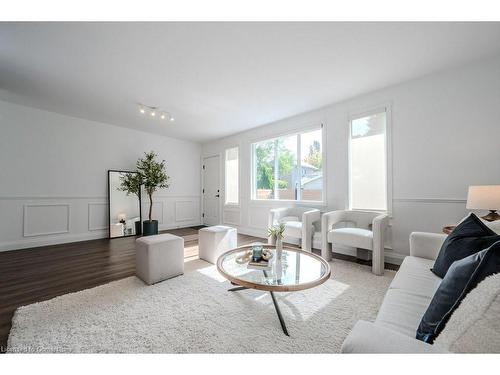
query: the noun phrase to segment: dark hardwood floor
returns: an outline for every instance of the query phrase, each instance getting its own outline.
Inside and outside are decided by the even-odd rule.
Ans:
[[[134,275],[135,271],[135,237],[111,239],[101,239],[18,250],[0,252],[0,352],[5,352],[13,314],[18,307],[49,299],[65,294],[82,290]],[[185,241],[185,258],[197,257],[198,253],[197,228],[183,228],[165,232],[184,237]],[[265,241],[265,239],[238,234],[238,245],[242,246],[257,241]],[[339,255],[335,258],[353,261],[363,264],[370,264],[370,262],[360,261],[353,257]],[[389,268],[394,269],[391,265],[385,265]]]

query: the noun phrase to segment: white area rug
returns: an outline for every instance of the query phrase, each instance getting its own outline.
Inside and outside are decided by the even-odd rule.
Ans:
[[[208,266],[152,286],[147,286],[135,276],[90,289],[19,308],[15,313],[8,342],[8,352],[80,352],[159,353],[333,353],[338,352],[344,339],[358,319],[374,320],[386,290],[394,275],[393,271],[386,271],[384,276],[373,276],[369,267],[338,260],[331,262],[332,278],[321,286],[301,292],[276,294],[291,337],[283,334],[269,293],[252,290],[229,292],[230,283],[221,277],[214,266]]]

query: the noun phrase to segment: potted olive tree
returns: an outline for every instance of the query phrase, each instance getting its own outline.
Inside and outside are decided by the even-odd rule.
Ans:
[[[170,177],[166,174],[165,165],[165,160],[159,161],[156,159],[157,155],[152,151],[148,153],[145,153],[145,157],[137,161],[136,168],[138,173],[141,177],[141,181],[148,196],[150,205],[149,208],[148,220],[143,221],[143,235],[145,236],[158,234],[158,220],[152,220],[153,197],[153,193],[159,189],[164,188],[168,188],[169,186],[168,182]]]
[[[142,178],[140,174],[136,172],[128,172],[120,174],[120,179],[121,185],[116,189],[126,192],[127,195],[133,194],[137,196],[140,203],[140,194],[142,183]],[[141,225],[141,218],[138,219],[140,220],[135,222],[135,234],[139,236],[142,232]]]

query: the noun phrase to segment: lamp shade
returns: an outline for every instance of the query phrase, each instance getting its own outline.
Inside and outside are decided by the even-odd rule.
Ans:
[[[126,214],[124,213],[119,213],[117,216],[118,220],[123,221],[121,220],[126,220]]]
[[[495,210],[500,209],[500,185],[488,185],[484,186],[470,186],[468,192],[467,202],[466,207],[468,209],[476,209]]]

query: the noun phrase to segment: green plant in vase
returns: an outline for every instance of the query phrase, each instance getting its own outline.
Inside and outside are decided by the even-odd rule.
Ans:
[[[155,152],[152,151],[148,153],[145,153],[145,157],[138,160],[136,164],[136,168],[141,180],[143,186],[149,198],[149,209],[148,220],[143,221],[143,235],[153,235],[158,233],[158,220],[152,220],[153,198],[153,193],[159,189],[170,187],[168,182],[170,178],[166,173],[165,164],[166,164],[165,160],[160,161],[156,160],[157,156]]]
[[[280,259],[282,254],[282,249],[283,247],[282,242],[284,235],[285,228],[285,224],[281,223],[277,225],[274,225],[268,228],[268,237],[270,237],[274,240],[276,247],[276,255],[278,259]]]

